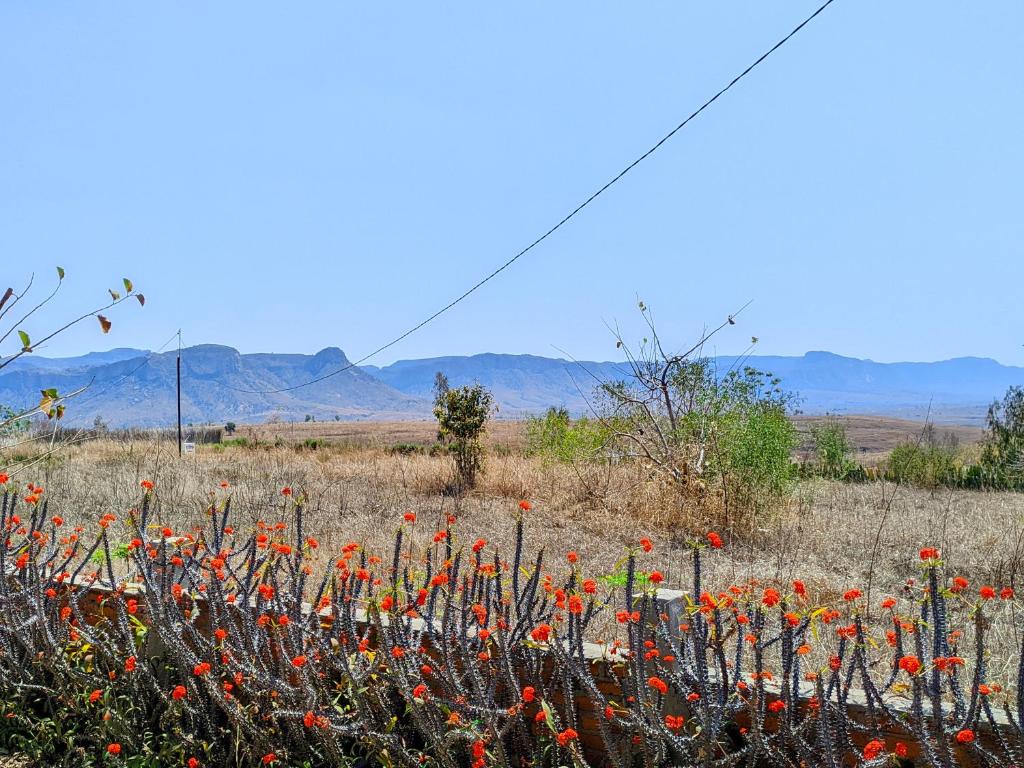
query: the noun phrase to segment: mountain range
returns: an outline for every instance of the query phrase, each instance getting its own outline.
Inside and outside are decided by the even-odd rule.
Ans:
[[[511,418],[542,412],[549,406],[563,406],[575,414],[585,413],[597,382],[626,378],[626,365],[614,362],[577,362],[529,355],[485,354],[396,361],[392,365],[353,367],[342,351],[332,346],[313,355],[264,353],[245,354],[225,345],[199,345],[182,350],[182,419],[191,423],[286,421],[296,420],[369,419],[396,420],[430,418],[432,389],[436,372],[444,372],[453,387],[478,381],[493,392],[500,417]],[[783,387],[797,394],[803,413],[869,414],[967,424],[981,424],[988,405],[1013,385],[1024,385],[1024,368],[1003,365],[990,359],[968,357],[925,363],[881,363],[822,352],[809,352],[802,356],[717,357],[719,371],[744,363],[780,376]],[[160,353],[122,348],[67,358],[46,358],[27,354],[0,370],[0,404],[25,407],[38,401],[40,390],[54,386],[63,394],[86,388],[68,404],[66,420],[72,425],[88,425],[98,418],[110,426],[162,426],[172,424],[176,413],[176,352]],[[294,387],[342,368],[348,369],[309,386]]]

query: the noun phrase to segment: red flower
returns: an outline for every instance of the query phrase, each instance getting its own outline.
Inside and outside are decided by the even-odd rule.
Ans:
[[[639,543],[645,552],[651,552],[653,548],[653,544],[649,538],[644,537],[640,539]]]
[[[149,480],[142,480],[140,483],[141,487],[146,491],[151,491],[154,487],[154,483]]]
[[[573,551],[567,552],[567,559],[570,564],[574,564],[578,562],[579,557],[577,552]]]
[[[970,585],[966,578],[959,576],[953,578],[951,587],[950,588],[950,592],[957,593],[964,591]]]
[[[473,553],[478,553],[485,548],[488,542],[484,539],[480,538],[473,544],[472,549]]]
[[[768,709],[773,713],[777,713],[784,709],[786,705],[784,701],[780,699],[776,699],[768,704]]]
[[[666,727],[673,731],[677,731],[681,729],[685,723],[685,718],[682,716],[665,715],[665,721]]]
[[[89,697],[89,703],[95,703],[101,698],[102,694],[101,690],[97,689],[97,690],[92,691]]]
[[[979,591],[980,597],[985,600],[990,600],[995,598],[996,594],[995,589],[991,586],[986,586],[981,587]]]
[[[286,486],[281,489],[281,495],[288,497],[292,496],[293,491],[291,487]]]
[[[709,543],[712,547],[717,549],[722,547],[723,543],[721,537],[717,533],[712,531],[707,534],[707,538]]]
[[[126,672],[132,672],[136,669],[137,661],[136,656],[131,656],[126,659],[125,663],[124,668]]]
[[[897,602],[894,598],[888,597],[882,601],[881,605],[883,609],[890,609],[896,606]]]
[[[560,747],[565,747],[572,741],[578,738],[578,732],[571,728],[568,728],[557,734],[557,740]]]
[[[276,755],[273,753],[267,753],[262,759],[263,765],[268,765],[273,763],[277,761]]]
[[[531,633],[532,639],[536,642],[548,642],[552,628],[549,624],[539,624]]]
[[[858,589],[850,589],[844,593],[843,597],[845,601],[851,602],[857,600],[862,596],[862,592]]]
[[[534,701],[535,697],[535,691],[534,687],[530,686],[525,686],[522,691],[522,701],[525,703],[530,703]]]
[[[416,686],[413,690],[412,694],[414,698],[421,699],[426,699],[428,690],[426,685],[421,683]]]
[[[185,687],[181,685],[178,685],[172,690],[171,695],[174,700],[180,700],[184,699],[187,695],[187,691]]]
[[[940,558],[940,553],[938,549],[933,547],[921,548],[919,555],[922,561],[936,560]]]
[[[866,744],[863,751],[863,755],[864,759],[869,761],[877,758],[885,749],[885,743],[877,739],[873,739]]]
[[[765,606],[770,608],[776,606],[780,601],[781,597],[778,591],[772,588],[766,588],[763,593],[762,602]]]
[[[806,597],[807,592],[806,587],[803,581],[799,580],[793,580],[793,589],[795,594],[803,598]]]
[[[654,571],[649,574],[648,578],[651,583],[656,584],[661,584],[664,580],[664,576],[658,571]]]
[[[589,579],[583,582],[583,591],[587,594],[595,594],[597,590],[597,585],[595,580]]]
[[[312,728],[316,721],[315,714],[311,711],[307,711],[304,715],[303,719],[303,723],[306,728]]]
[[[1014,595],[1014,590],[1010,587],[1003,587],[1000,592],[1000,598],[1004,600],[1008,600],[1013,599]]]
[[[8,475],[4,473],[0,473],[0,485],[4,485],[5,484],[9,481],[9,477]]]
[[[189,758],[186,764],[188,768],[199,768],[201,762],[194,756]]]
[[[521,500],[518,505],[520,510],[527,512],[532,510],[532,506],[530,502],[526,500]]]
[[[121,754],[121,745],[118,743],[112,743],[107,745],[107,752],[110,754],[115,756]]]
[[[973,731],[969,729],[963,729],[956,734],[956,741],[963,744],[969,744],[975,740],[975,735]]]
[[[292,659],[292,665],[297,668],[300,668],[305,665],[307,661],[307,657],[304,655],[298,655]]]
[[[921,662],[916,656],[910,655],[902,656],[898,663],[900,669],[911,675],[917,674],[921,667]]]
[[[571,595],[568,600],[568,609],[570,613],[578,615],[582,613],[584,605],[582,598],[578,595]]]
[[[647,682],[649,687],[657,691],[663,695],[667,693],[668,689],[667,683],[663,680],[655,676],[651,676]]]

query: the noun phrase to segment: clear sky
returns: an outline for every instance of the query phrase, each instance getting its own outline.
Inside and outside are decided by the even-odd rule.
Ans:
[[[44,350],[51,356],[119,346],[158,347],[180,326],[186,343],[217,342],[249,351],[313,351],[334,344],[356,359],[437,309],[543,232],[805,17],[819,1],[419,3],[261,2],[9,2],[0,5],[0,281],[17,286],[34,268],[47,280],[58,263],[69,275],[57,316],[84,307],[127,274],[147,294],[147,307],[123,306],[108,338],[91,325]],[[459,307],[376,360],[495,351],[616,358],[608,323],[639,337],[636,297],[653,307],[663,336],[679,347],[750,299],[741,323],[716,342],[719,353],[740,352],[756,334],[761,354],[799,354],[816,348],[884,361],[978,355],[1024,365],[1024,195],[1024,4],[1016,0],[837,0],[822,16],[578,218]]]

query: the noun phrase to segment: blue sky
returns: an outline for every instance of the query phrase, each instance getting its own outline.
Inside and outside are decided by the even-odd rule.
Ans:
[[[11,1],[0,4],[0,280],[15,286],[34,269],[47,279],[56,263],[67,268],[67,288],[46,321],[85,307],[126,274],[145,292],[147,307],[123,306],[108,338],[90,325],[67,335],[44,351],[55,356],[114,346],[156,347],[181,326],[186,344],[217,341],[248,351],[312,351],[334,344],[356,358],[419,321],[535,238],[725,83],[817,6],[818,2],[496,3],[44,3]],[[799,354],[816,348],[883,361],[978,355],[1024,365],[1022,180],[1024,169],[1024,4],[1016,2],[837,0],[821,17],[572,223],[446,316],[373,361],[497,350],[605,359],[617,356],[607,326],[617,322],[628,336],[641,336],[636,297],[653,307],[663,336],[679,347],[750,299],[741,322],[716,342],[720,353],[740,352],[755,334],[762,354]]]

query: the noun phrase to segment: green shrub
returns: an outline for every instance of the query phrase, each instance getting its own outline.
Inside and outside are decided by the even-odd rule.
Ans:
[[[893,449],[886,463],[886,475],[892,480],[928,488],[956,484],[959,466],[955,446],[950,442],[941,442],[929,439],[912,442],[904,442]]]
[[[392,455],[397,455],[406,456],[411,455],[424,454],[426,451],[425,447],[421,445],[412,443],[396,443],[388,448],[388,453]]]
[[[532,417],[528,420],[526,429],[528,454],[539,457],[545,461],[571,464],[589,462],[602,458],[611,438],[611,429],[600,421],[586,418],[571,420],[567,409],[551,407],[542,417]]]
[[[811,427],[811,434],[816,460],[816,470],[819,475],[833,479],[844,479],[855,467],[854,463],[849,459],[853,448],[845,427],[839,420],[833,417],[829,417],[824,421]]]

